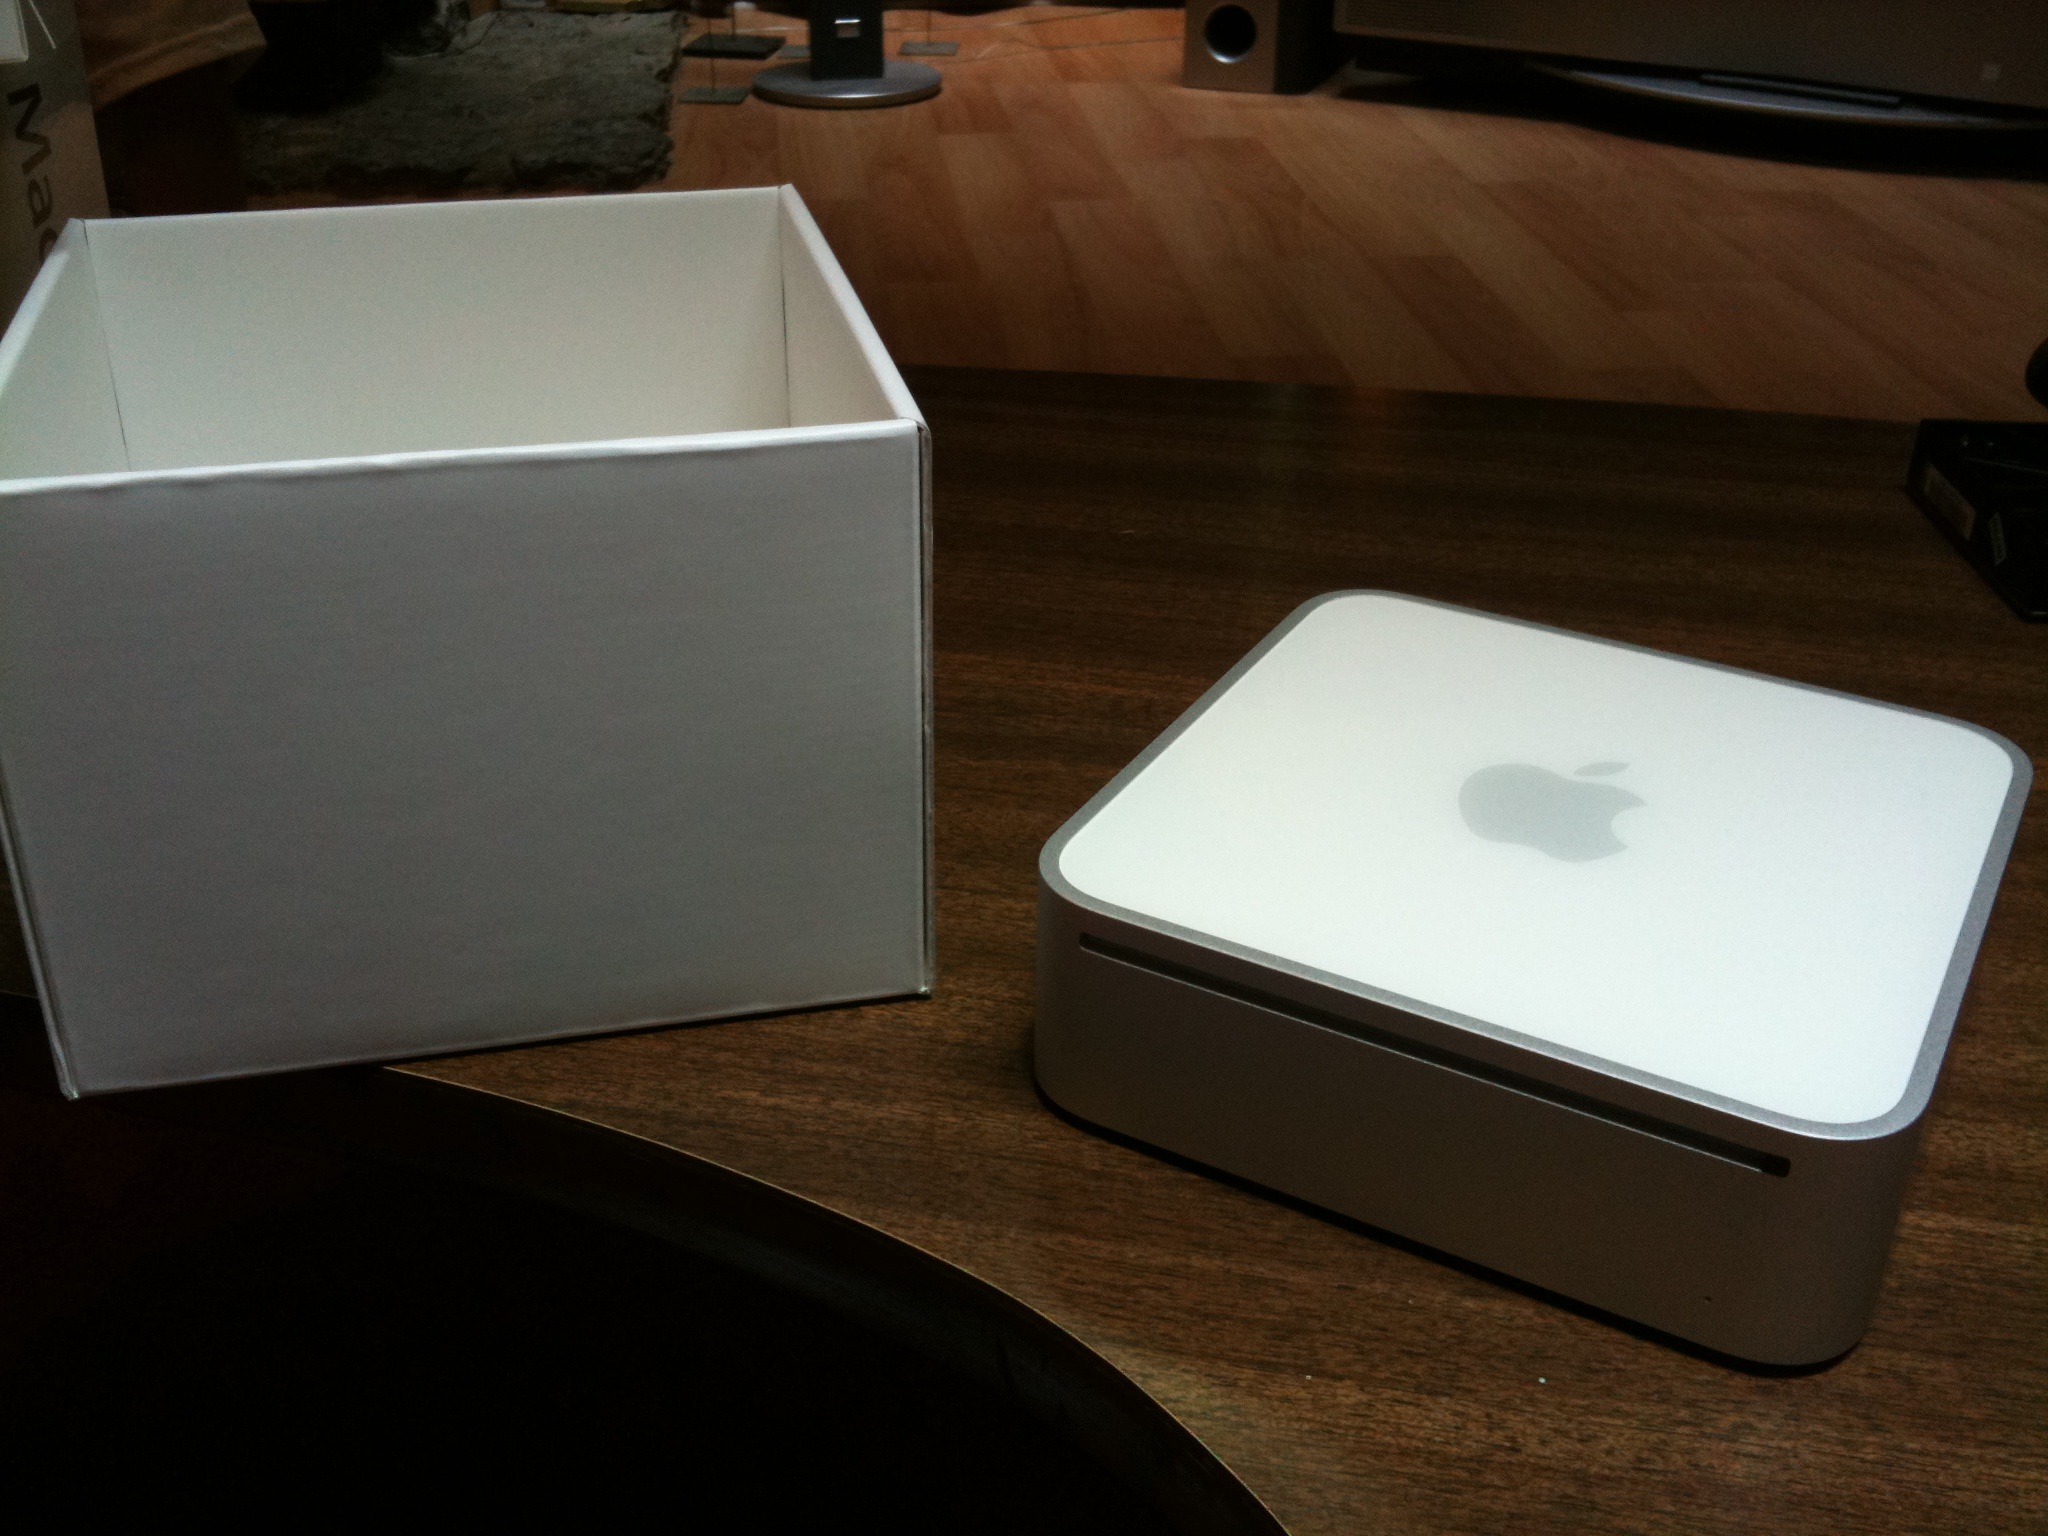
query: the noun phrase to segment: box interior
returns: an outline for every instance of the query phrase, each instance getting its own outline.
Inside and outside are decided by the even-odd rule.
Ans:
[[[89,222],[68,233],[0,351],[0,479],[64,476],[633,439],[837,424],[916,414],[896,383],[879,375],[847,312],[851,300],[800,202],[787,188],[440,204]]]

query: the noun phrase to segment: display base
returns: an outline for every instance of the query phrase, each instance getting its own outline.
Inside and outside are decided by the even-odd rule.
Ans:
[[[782,65],[763,70],[755,78],[752,89],[764,99],[784,105],[821,108],[860,108],[902,105],[926,99],[939,93],[944,79],[937,70],[927,65],[888,61],[881,77],[849,79],[815,79],[804,65]]]

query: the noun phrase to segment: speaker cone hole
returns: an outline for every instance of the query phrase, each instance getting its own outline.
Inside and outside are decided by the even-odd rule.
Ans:
[[[1211,11],[1204,22],[1203,39],[1211,55],[1221,63],[1235,63],[1250,54],[1258,41],[1258,25],[1252,14],[1242,6],[1226,3]]]

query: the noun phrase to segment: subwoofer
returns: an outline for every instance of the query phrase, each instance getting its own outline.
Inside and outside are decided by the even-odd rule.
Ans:
[[[1189,87],[1271,93],[1297,93],[1311,89],[1330,76],[1343,55],[1332,25],[1332,0],[1188,0],[1184,33],[1183,83]]]

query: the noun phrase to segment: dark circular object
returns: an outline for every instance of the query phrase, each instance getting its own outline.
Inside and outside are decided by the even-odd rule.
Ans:
[[[753,78],[754,94],[777,104],[803,107],[849,109],[905,105],[938,95],[944,81],[940,72],[931,66],[892,60],[885,62],[882,76],[850,79],[814,79],[808,62],[763,69]]]
[[[627,1228],[516,1197],[364,1169],[325,1194],[171,1248],[116,1278],[93,1300],[53,1321],[0,1368],[0,1465],[10,1507],[109,1512],[187,1510],[231,1528],[268,1523],[280,1493],[318,1495],[314,1531],[362,1529],[400,1507],[454,1510],[487,1527],[590,1520],[596,1529],[639,1529],[629,1510],[675,1507],[682,1530],[971,1532],[978,1536],[1169,1536],[1174,1526],[1064,1435],[1027,1411],[1025,1396],[966,1376],[816,1302]]]
[[[1258,22],[1245,7],[1227,3],[1216,8],[1209,13],[1203,24],[1203,40],[1213,58],[1223,63],[1235,63],[1251,53],[1258,41]]]

